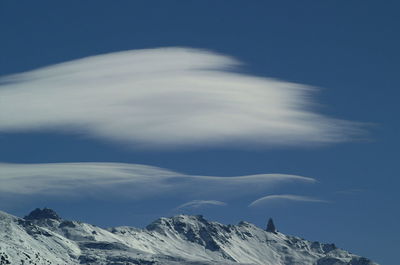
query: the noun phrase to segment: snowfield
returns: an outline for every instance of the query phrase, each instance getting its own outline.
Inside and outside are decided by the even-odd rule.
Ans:
[[[49,209],[37,209],[23,219],[0,211],[0,264],[72,265],[76,264],[111,265],[129,265],[133,264],[142,265],[208,265],[214,264],[225,265],[231,264],[296,265],[378,265],[368,259],[354,255],[333,245],[310,241],[276,232],[269,232],[246,222],[241,222],[237,225],[225,225],[215,222],[206,221],[202,216],[179,215],[169,218],[160,218],[143,229],[131,227],[119,227],[104,229],[82,222],[63,220],[56,213]]]

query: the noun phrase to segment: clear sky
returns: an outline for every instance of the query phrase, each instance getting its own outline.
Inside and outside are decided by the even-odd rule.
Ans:
[[[156,218],[180,213],[203,214],[206,218],[224,223],[235,223],[244,219],[263,227],[271,216],[280,231],[313,240],[336,243],[340,247],[383,264],[395,265],[400,244],[399,178],[398,101],[400,46],[399,1],[95,1],[1,1],[0,6],[0,82],[0,174],[0,208],[21,217],[35,207],[50,207],[66,218],[81,220],[103,226],[125,225],[144,226]],[[13,77],[9,75],[95,55],[99,56]],[[67,162],[87,162],[72,165]]]

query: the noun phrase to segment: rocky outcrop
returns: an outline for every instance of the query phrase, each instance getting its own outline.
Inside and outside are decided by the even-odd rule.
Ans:
[[[23,218],[26,220],[37,220],[48,219],[61,220],[61,219],[57,213],[53,210],[48,208],[39,209],[41,208],[37,208],[34,210],[28,215]]]
[[[276,233],[277,231],[277,230],[271,217],[268,221],[266,229],[267,232]]]

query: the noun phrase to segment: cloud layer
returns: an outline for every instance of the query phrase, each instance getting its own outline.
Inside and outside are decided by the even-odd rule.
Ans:
[[[197,202],[200,204],[205,202],[212,203],[208,198],[223,199],[256,194],[274,188],[278,185],[293,183],[315,183],[314,179],[295,175],[273,174],[264,174],[232,177],[200,176],[183,174],[156,167],[134,164],[110,163],[55,163],[51,164],[0,164],[0,200],[12,197],[25,198],[36,197],[69,198],[119,199],[142,200],[148,198],[172,197],[176,196],[181,200],[192,200],[205,199]]]
[[[324,203],[328,202],[328,201],[306,196],[287,194],[283,194],[281,195],[270,195],[262,197],[252,202],[249,206],[250,207],[265,205],[276,202],[281,201],[290,201],[311,202],[324,202]]]
[[[253,146],[290,145],[339,142],[347,140],[360,131],[356,123],[330,118],[312,111],[310,97],[311,88],[304,85],[242,74],[234,71],[240,63],[229,57],[202,50],[182,48],[159,48],[153,49],[120,52],[94,56],[55,65],[24,73],[3,77],[0,81],[0,132],[11,132],[53,129],[64,130],[88,136],[131,143],[137,147],[161,148],[223,144]]]

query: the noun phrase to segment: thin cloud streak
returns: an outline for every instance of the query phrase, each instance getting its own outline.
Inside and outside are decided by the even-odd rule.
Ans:
[[[362,131],[358,123],[330,118],[312,111],[313,104],[310,99],[311,87],[300,84],[241,74],[237,72],[240,63],[231,57],[202,50],[185,48],[159,48],[153,49],[125,51],[94,56],[50,66],[27,72],[3,77],[0,81],[0,132],[20,132],[55,129],[97,138],[127,143],[131,146],[147,148],[171,148],[222,144],[258,147],[334,143],[349,140]]]
[[[337,194],[348,195],[357,194],[368,191],[365,189],[349,189],[347,190],[342,190],[334,192]]]
[[[290,201],[307,202],[311,202],[326,203],[330,201],[323,200],[316,198],[305,196],[296,195],[290,194],[283,194],[281,195],[270,195],[262,197],[254,201],[247,206],[252,207],[264,205],[275,202],[282,201]]]
[[[177,207],[176,208],[177,210],[182,209],[199,208],[205,206],[225,206],[228,204],[226,203],[221,201],[213,200],[193,200],[180,205]]]
[[[42,164],[14,164],[2,163],[0,167],[0,199],[15,197],[27,198],[48,196],[54,198],[69,198],[120,199],[139,200],[151,198],[178,196],[182,199],[208,198],[223,199],[264,192],[277,186],[293,183],[315,183],[314,179],[300,176],[279,174],[264,174],[232,177],[200,176],[183,174],[161,168],[136,164],[110,163],[64,163]]]

